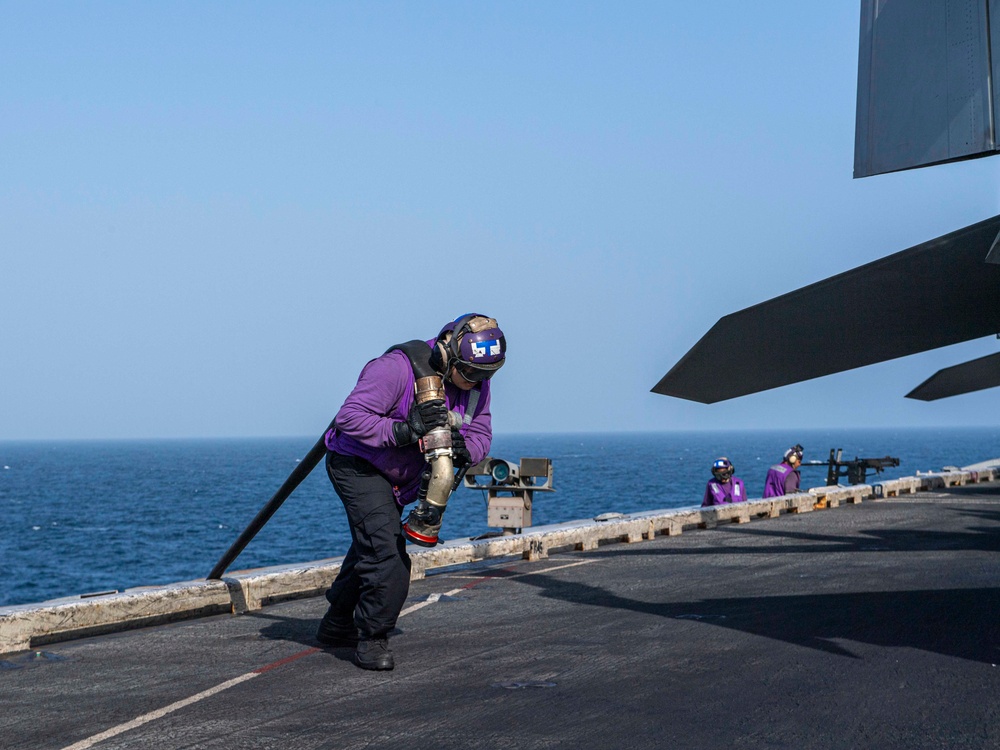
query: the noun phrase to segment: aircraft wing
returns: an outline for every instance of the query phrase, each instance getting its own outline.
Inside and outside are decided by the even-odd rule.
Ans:
[[[1000,40],[997,23],[998,0],[861,0],[854,176],[862,177],[992,155],[1000,153]]]
[[[910,392],[906,397],[919,400],[930,401],[985,389],[1000,386],[1000,352],[940,370]]]
[[[1000,331],[1000,265],[984,262],[1000,230],[1000,215],[721,318],[651,390],[658,393],[708,404],[994,334]]]

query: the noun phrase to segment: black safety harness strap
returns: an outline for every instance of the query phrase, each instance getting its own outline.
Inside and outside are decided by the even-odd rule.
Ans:
[[[416,379],[440,374],[431,366],[431,358],[432,350],[424,340],[416,339],[389,347],[386,353],[396,350],[403,351],[409,360]],[[470,391],[465,414],[463,418],[463,424],[469,425],[474,417],[481,393],[481,386],[477,386]]]

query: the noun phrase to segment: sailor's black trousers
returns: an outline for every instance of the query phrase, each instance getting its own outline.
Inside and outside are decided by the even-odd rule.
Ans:
[[[357,457],[328,452],[325,466],[331,481],[346,510],[352,538],[352,542],[338,575],[326,595],[334,611],[346,617],[353,613],[361,638],[384,638],[393,629],[408,594],[411,565],[401,527],[401,507],[397,504],[390,482],[382,477],[369,462]]]

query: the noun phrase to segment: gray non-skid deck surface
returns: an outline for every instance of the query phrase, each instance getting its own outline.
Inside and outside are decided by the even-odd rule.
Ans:
[[[462,592],[403,616],[393,645],[398,665],[393,673],[367,673],[350,664],[350,651],[311,651],[316,620],[326,607],[321,599],[284,603],[244,617],[221,617],[43,647],[43,656],[9,656],[0,671],[0,746],[7,748],[62,748],[288,657],[300,657],[94,745],[99,748],[814,748],[997,748],[1000,742],[1000,486],[976,486],[817,512],[560,555],[532,563],[515,560],[477,569],[435,575],[413,585],[408,605],[466,585]]]

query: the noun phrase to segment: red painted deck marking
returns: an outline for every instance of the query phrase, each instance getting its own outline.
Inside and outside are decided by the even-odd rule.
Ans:
[[[257,674],[261,674],[285,665],[304,657],[320,651],[319,648],[313,647],[254,670],[253,673]]]

